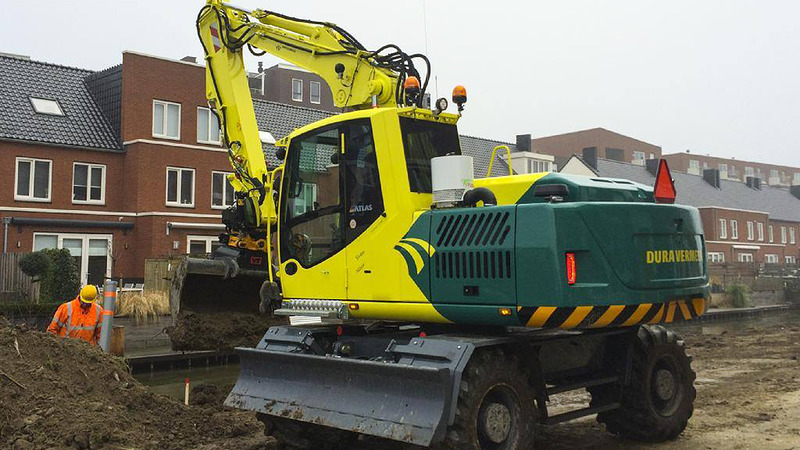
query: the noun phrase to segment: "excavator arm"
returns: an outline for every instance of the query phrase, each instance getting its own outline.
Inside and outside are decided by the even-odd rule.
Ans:
[[[368,51],[359,42],[343,29],[331,23],[299,19],[260,9],[251,10],[219,0],[210,0],[198,15],[197,28],[205,53],[207,76],[207,99],[218,117],[235,174],[229,178],[237,192],[248,194],[255,210],[253,226],[264,229],[276,220],[273,201],[264,201],[271,190],[271,178],[263,154],[244,62],[244,49],[257,56],[269,53],[316,74],[323,78],[331,89],[335,106],[343,108],[360,109],[374,107],[395,106],[408,103],[421,104],[430,70],[428,66],[425,82],[419,91],[406,93],[402,87],[406,78],[412,76],[420,78],[412,60],[421,59],[428,65],[428,59],[423,55],[407,55],[394,45],[386,45],[375,51]]]

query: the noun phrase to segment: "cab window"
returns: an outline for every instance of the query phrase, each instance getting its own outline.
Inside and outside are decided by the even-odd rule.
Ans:
[[[432,193],[431,158],[452,154],[460,156],[461,152],[457,129],[455,125],[401,117],[400,122],[409,180],[410,190],[417,193]]]

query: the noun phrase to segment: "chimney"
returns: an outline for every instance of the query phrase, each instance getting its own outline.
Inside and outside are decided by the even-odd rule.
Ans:
[[[582,152],[582,160],[592,168],[596,170],[598,165],[597,151],[597,147],[590,147],[588,148],[584,148]]]
[[[704,169],[703,172],[703,179],[712,186],[718,189],[721,187],[720,177],[720,173],[718,169]]]
[[[797,198],[800,199],[800,185],[794,185],[796,186],[791,186],[790,189],[791,194]]]
[[[660,160],[660,159],[655,158],[653,159],[647,159],[645,162],[645,166],[647,170],[651,175],[655,177],[656,176]]]
[[[187,62],[195,64],[197,63],[196,57],[192,56],[184,56],[184,57],[180,59],[180,61]]]
[[[761,178],[748,176],[747,178],[746,176],[746,184],[749,188],[757,190],[761,190]]]
[[[530,134],[525,134],[521,135],[516,135],[516,151],[522,151],[531,152],[531,147],[532,139]]]

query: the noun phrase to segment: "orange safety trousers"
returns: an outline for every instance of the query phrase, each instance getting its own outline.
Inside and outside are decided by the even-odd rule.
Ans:
[[[77,298],[59,306],[47,331],[57,336],[81,339],[92,344],[97,344],[99,339],[103,315],[103,308],[93,302],[89,308],[81,308],[81,301]]]

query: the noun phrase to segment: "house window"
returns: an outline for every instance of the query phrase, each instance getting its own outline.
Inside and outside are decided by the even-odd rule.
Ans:
[[[310,102],[316,104],[321,104],[321,83],[316,81],[310,81]]]
[[[736,166],[732,165],[731,165],[728,172],[730,177],[737,177],[738,175]]]
[[[790,227],[789,230],[789,243],[791,244],[795,244],[796,242],[795,229],[794,227]]]
[[[754,171],[753,167],[746,166],[745,169],[745,175],[748,177],[753,177],[754,175]]]
[[[700,165],[698,160],[690,160],[689,163],[689,168],[692,169],[699,170]]]
[[[203,255],[213,253],[214,250],[222,245],[219,241],[219,236],[201,236],[189,235],[187,238],[187,254],[194,255]]]
[[[234,204],[234,189],[227,178],[228,173],[212,171],[212,208],[217,209],[224,209]]]
[[[751,241],[755,239],[754,227],[754,223],[751,221],[747,221],[747,239]]]
[[[741,262],[746,263],[753,262],[753,254],[751,253],[739,253],[738,256],[738,261]]]
[[[301,102],[303,99],[303,81],[299,79],[292,79],[292,100],[294,101]]]
[[[293,208],[293,217],[297,217],[301,215],[314,210],[314,205],[317,200],[317,185],[314,183],[303,183],[301,194],[294,199]]]
[[[655,155],[654,153],[650,153],[649,157],[651,158],[649,159],[655,159]]]
[[[624,150],[620,149],[610,148],[606,148],[605,150],[607,159],[611,160],[624,162]]]
[[[732,220],[730,221],[731,225],[731,239],[738,239],[738,221],[736,220]]]
[[[550,161],[545,161],[530,159],[528,162],[528,173],[533,173],[550,172]]]
[[[775,169],[771,169],[773,170],[770,170],[770,178],[779,178],[779,171]]]
[[[727,164],[721,163],[719,164],[718,165],[718,169],[720,173],[721,178],[726,178],[728,173],[728,171]]]
[[[785,263],[793,265],[797,263],[796,258],[795,256],[785,256]]]
[[[32,97],[29,97],[34,110],[38,114],[50,115],[59,116],[63,116],[65,115],[59,103],[55,100]]]
[[[217,116],[209,108],[199,107],[197,109],[197,142],[200,143],[213,144],[218,145],[220,142],[220,125]]]
[[[21,157],[16,159],[15,200],[24,201],[49,202],[51,199],[52,175],[52,163],[50,160],[27,158]]]
[[[787,242],[787,230],[785,226],[781,226],[781,242],[782,244],[786,244]]]
[[[793,175],[793,180],[794,184],[800,185],[800,172],[795,172]]]
[[[770,264],[777,264],[778,262],[778,255],[776,254],[766,254],[765,257],[765,263]]]
[[[708,261],[712,263],[723,263],[725,260],[725,256],[723,252],[708,252]]]
[[[181,105],[177,103],[167,102],[165,101],[153,100],[153,137],[178,140],[180,137],[180,119]]]
[[[719,238],[722,239],[727,239],[727,224],[726,219],[719,219]]]
[[[760,222],[758,222],[757,225],[758,236],[758,240],[762,242],[764,241],[764,224]]]
[[[774,241],[774,230],[772,225],[769,225],[768,228],[768,237],[769,243],[773,243]]]
[[[166,205],[180,207],[194,207],[194,193],[195,188],[194,183],[194,169],[167,167],[166,192]]]
[[[645,153],[640,151],[633,151],[633,159],[634,161],[639,160],[644,160],[645,158]]]
[[[105,178],[106,165],[96,164],[74,163],[73,168],[72,202],[78,204],[82,203],[89,204],[104,204]]]
[[[58,233],[34,233],[33,242],[33,251],[36,251],[49,248],[68,249],[77,265],[82,284],[89,284],[102,285],[105,278],[111,274],[112,235]]]

